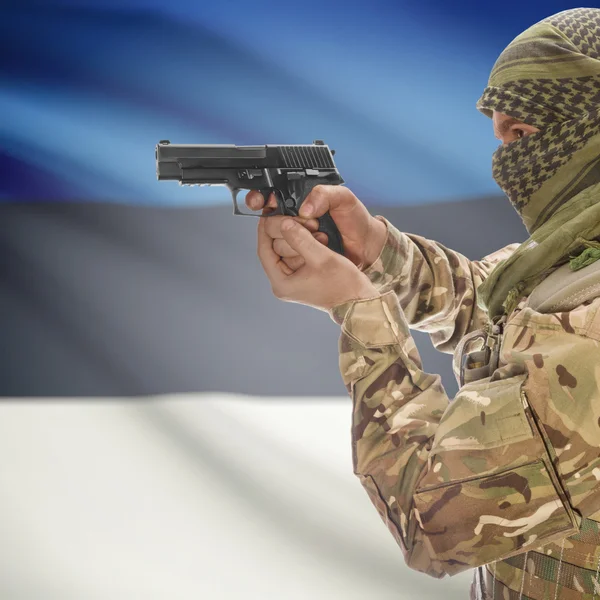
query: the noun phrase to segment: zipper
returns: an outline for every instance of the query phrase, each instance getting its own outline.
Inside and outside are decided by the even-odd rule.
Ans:
[[[555,489],[561,500],[569,516],[574,527],[578,528],[578,522],[572,509],[558,477],[555,471],[555,462],[557,456],[542,425],[538,423],[538,416],[530,405],[525,391],[521,388],[520,395],[523,407],[531,426],[535,428],[539,433],[548,455],[550,459],[550,464],[547,469]]]
[[[571,521],[574,533],[578,533],[579,529],[579,524],[571,507],[558,477],[555,472],[555,460],[557,457],[542,424],[539,424],[537,415],[533,416],[535,414],[533,409],[529,403],[525,391],[521,388],[521,397],[526,414],[533,422],[542,439],[551,463],[550,468],[547,469],[557,493]],[[556,591],[555,598],[557,597],[559,590],[562,586],[559,585],[560,577],[560,571],[562,566],[565,537],[563,537],[561,544],[561,552],[558,567],[558,573],[556,579]],[[559,540],[551,540],[556,543]]]

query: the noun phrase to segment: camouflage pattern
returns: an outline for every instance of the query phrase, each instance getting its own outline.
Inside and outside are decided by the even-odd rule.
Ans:
[[[519,594],[523,591],[523,598],[552,598],[556,596],[566,600],[599,597],[598,570],[600,547],[597,542],[600,534],[598,522],[583,518],[581,532],[559,543],[548,544],[544,548],[544,552],[526,552],[491,565],[486,574],[486,585],[495,598],[519,598]],[[586,539],[592,537],[594,544],[587,543]],[[562,555],[562,562],[555,559]],[[583,563],[583,568],[576,566]]]
[[[352,431],[353,468],[383,520],[398,543],[409,566],[437,578],[485,565],[485,577],[502,597],[545,598],[585,598],[600,594],[598,586],[600,493],[600,298],[586,302],[568,313],[544,314],[529,308],[523,296],[508,318],[500,354],[500,364],[492,376],[464,385],[451,402],[438,375],[425,373],[410,328],[428,332],[436,349],[452,354],[463,336],[485,325],[487,315],[477,304],[476,289],[499,261],[509,257],[519,244],[510,245],[476,262],[433,241],[399,231],[380,215],[389,233],[380,256],[365,272],[381,294],[378,298],[343,303],[330,310],[330,317],[342,327],[339,346],[341,375],[353,402]],[[580,573],[566,567],[567,556],[570,564],[589,570]],[[561,574],[551,565],[562,564]]]

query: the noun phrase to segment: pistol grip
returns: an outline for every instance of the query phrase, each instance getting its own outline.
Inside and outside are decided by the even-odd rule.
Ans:
[[[342,239],[341,235],[334,221],[329,212],[326,212],[324,215],[318,218],[319,227],[318,231],[328,234],[328,248],[342,255],[344,255]]]
[[[317,180],[308,186],[306,185],[297,192],[296,196],[302,198],[298,203],[291,197],[285,198],[280,190],[276,188],[267,188],[258,190],[261,192],[266,203],[271,192],[275,193],[278,206],[277,211],[271,214],[275,214],[297,216],[300,208],[312,188],[320,183]],[[317,219],[319,226],[318,231],[328,234],[328,248],[344,256],[342,239],[341,235],[334,221],[329,212],[327,212]]]

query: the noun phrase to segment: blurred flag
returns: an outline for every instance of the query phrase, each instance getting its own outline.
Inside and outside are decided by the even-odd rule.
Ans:
[[[525,236],[525,229],[491,178],[491,154],[496,145],[489,121],[474,109],[497,55],[517,34],[540,19],[571,6],[547,1],[542,9],[510,1],[500,10],[477,3],[361,1],[284,3],[273,0],[165,3],[154,0],[99,0],[46,2],[22,0],[2,6],[0,18],[0,316],[2,336],[0,371],[0,490],[3,498],[0,597],[8,599],[253,598],[405,598],[466,597],[470,573],[442,583],[406,569],[399,550],[352,474],[349,431],[351,406],[338,371],[338,327],[320,311],[274,299],[256,256],[256,220],[234,218],[227,189],[186,187],[156,181],[154,149],[157,142],[224,144],[305,144],[321,138],[336,151],[336,163],[347,184],[374,214],[382,214],[399,228],[437,240],[475,259]],[[440,373],[450,396],[456,391],[448,357],[434,351],[426,335],[414,332],[427,371]]]

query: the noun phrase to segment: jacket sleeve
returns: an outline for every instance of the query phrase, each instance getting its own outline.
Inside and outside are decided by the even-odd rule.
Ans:
[[[390,291],[377,298],[342,303],[330,311],[331,318],[343,327],[340,339],[340,371],[353,401],[352,448],[354,471],[400,548],[409,567],[438,578],[466,570],[568,537],[579,531],[580,517],[574,506],[585,516],[600,508],[600,495],[597,484],[600,474],[599,443],[600,370],[588,358],[599,354],[599,341],[581,335],[569,324],[552,318],[546,327],[522,326],[506,328],[511,358],[490,377],[464,385],[450,403],[439,376],[423,373],[421,360],[395,293]]]
[[[386,224],[388,236],[378,259],[363,271],[381,294],[391,290],[396,294],[408,325],[413,329],[429,333],[434,347],[441,352],[452,353],[462,337],[471,331],[482,328],[486,321],[486,315],[476,304],[476,289],[499,262],[509,257],[518,247],[518,243],[511,244],[477,261],[471,261],[463,255],[447,248],[441,244],[416,235],[401,232],[382,216],[375,217]]]

